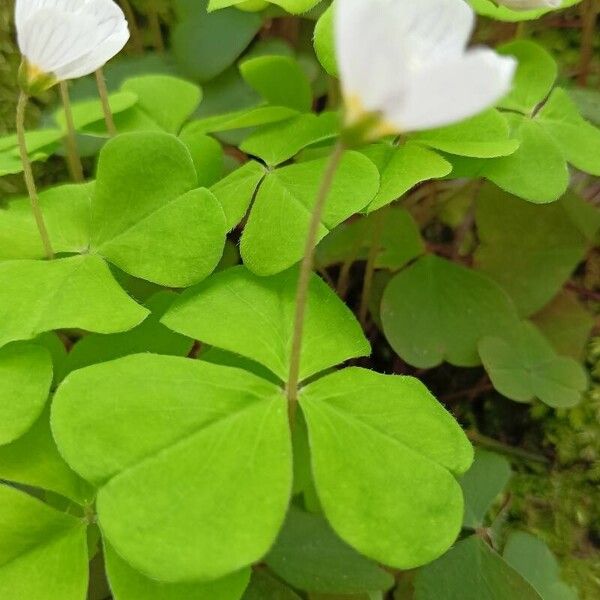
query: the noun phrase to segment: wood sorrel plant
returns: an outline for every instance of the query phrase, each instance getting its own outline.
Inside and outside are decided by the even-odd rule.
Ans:
[[[416,598],[439,598],[456,559],[484,581],[497,577],[500,597],[540,598],[522,575],[472,531],[482,531],[493,497],[504,488],[510,469],[498,456],[479,453],[472,469],[473,449],[462,428],[419,379],[341,364],[370,355],[371,345],[350,307],[314,270],[342,263],[339,288],[354,261],[367,259],[364,304],[396,353],[409,365],[426,370],[445,361],[461,368],[483,364],[494,387],[510,399],[564,407],[576,404],[587,383],[580,363],[551,343],[542,315],[586,253],[600,225],[596,211],[568,189],[567,163],[586,173],[600,175],[599,131],[582,118],[566,91],[555,87],[556,64],[544,49],[526,40],[512,41],[497,50],[467,46],[476,18],[464,0],[340,0],[321,14],[315,30],[315,48],[324,68],[339,78],[342,102],[314,112],[315,99],[325,96],[323,72],[311,82],[300,60],[255,38],[265,17],[312,10],[316,1],[178,3],[171,37],[177,77],[167,59],[146,69],[142,59],[125,60],[105,84],[100,68],[125,45],[129,35],[122,11],[110,0],[16,1],[16,26],[23,56],[17,137],[0,138],[0,174],[23,172],[31,200],[17,199],[0,212],[0,479],[0,597],[28,600],[84,600],[88,589],[89,560],[100,560],[115,600],[273,598],[294,592],[261,570],[250,579],[251,567],[259,564],[303,594],[384,594],[396,581],[381,565],[404,571],[416,569]],[[468,196],[463,220],[480,235],[473,266],[429,251],[413,218],[401,202],[437,179],[449,207],[458,193]],[[96,160],[93,180],[36,191],[31,164],[57,152],[64,136],[83,138]],[[73,88],[74,105],[53,113],[53,127],[24,132],[26,97],[95,71],[101,100]],[[540,266],[538,242],[561,231]],[[153,13],[168,15],[168,7],[155,3]],[[153,20],[154,37],[162,35],[160,21]],[[449,551],[463,527],[466,538]],[[474,583],[473,599],[486,594]]]

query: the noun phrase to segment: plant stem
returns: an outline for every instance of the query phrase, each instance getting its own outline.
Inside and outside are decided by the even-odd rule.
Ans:
[[[499,441],[481,434],[475,431],[469,431],[467,434],[468,438],[474,443],[488,449],[504,454],[517,457],[526,460],[547,464],[549,461],[545,456],[529,452],[518,447],[510,446]]]
[[[301,353],[309,286],[313,268],[315,249],[319,228],[327,199],[333,183],[335,175],[341,161],[345,148],[342,141],[338,141],[331,155],[318,192],[307,234],[304,255],[300,268],[296,298],[296,307],[290,361],[289,375],[286,390],[290,423],[291,428],[294,424],[297,406]]]
[[[77,147],[76,135],[68,89],[68,85],[66,81],[61,81],[59,85],[64,110],[67,129],[67,135],[65,139],[67,154],[67,162],[71,177],[74,181],[80,183],[84,181],[83,170]]]
[[[162,34],[159,13],[155,6],[150,6],[148,17],[153,39],[153,43],[154,47],[157,52],[162,53],[165,51],[165,46]]]
[[[143,54],[144,48],[136,18],[129,0],[120,0],[120,4],[128,22],[131,35],[131,45],[135,52],[139,54]]]
[[[599,7],[597,0],[585,0],[580,6],[580,11],[582,19],[582,25],[580,62],[578,78],[578,84],[584,87],[587,85],[590,72],[594,49],[595,30]]]
[[[378,211],[375,216],[371,239],[371,245],[369,251],[363,283],[359,313],[359,320],[363,328],[365,328],[372,288],[373,281],[376,265],[376,261],[381,249],[381,239],[385,222],[385,216],[387,212],[385,208]]]
[[[54,254],[48,233],[39,204],[39,200],[31,165],[28,154],[25,135],[25,111],[28,100],[28,95],[21,91],[18,101],[16,116],[16,123],[17,135],[23,167],[24,179],[30,199],[32,210],[47,258],[54,259]]]
[[[108,92],[102,67],[95,72],[97,87],[103,110],[105,123],[110,137],[113,137],[117,135],[117,131],[109,100]]]

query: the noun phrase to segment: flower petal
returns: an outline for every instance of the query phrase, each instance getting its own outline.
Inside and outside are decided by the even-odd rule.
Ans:
[[[16,0],[15,7],[15,23],[18,36],[19,36],[26,21],[38,11],[43,8],[58,9],[68,13],[73,12],[78,12],[85,3],[80,0]]]
[[[42,8],[25,21],[20,33],[20,46],[22,54],[34,65],[46,73],[53,73],[60,66],[75,60],[93,49],[97,43],[96,21],[92,16],[76,13],[67,13],[54,8]]]
[[[387,120],[397,126],[399,131],[411,131],[435,128],[462,120],[476,114],[493,105],[509,91],[517,62],[511,57],[502,57],[488,48],[477,48],[467,52],[464,56],[443,63],[439,63],[415,73],[407,84],[408,94],[394,102],[389,103],[384,113]]]
[[[96,19],[97,37],[97,44],[90,52],[71,62],[59,67],[55,72],[59,79],[70,79],[83,76],[95,71],[106,63],[124,47],[130,36],[126,19],[120,7],[111,0],[90,0],[86,6],[85,11]]]

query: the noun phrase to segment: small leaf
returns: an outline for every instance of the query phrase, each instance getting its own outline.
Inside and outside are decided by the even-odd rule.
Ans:
[[[88,562],[85,524],[82,520],[57,511],[28,495],[3,484],[0,488],[0,597],[13,599],[60,600],[79,600],[87,596]]]
[[[243,267],[239,266],[214,275],[203,283],[185,292],[161,320],[166,326],[182,334],[254,360],[267,367],[283,381],[287,380],[291,350],[298,272],[296,268],[268,278],[257,277]],[[310,284],[301,359],[300,376],[302,380],[346,360],[369,353],[369,345],[358,323],[351,312],[337,296],[321,279],[314,275]]]
[[[30,428],[40,415],[47,400],[52,380],[52,362],[50,353],[43,347],[30,343],[16,342],[0,348],[0,445],[9,443],[21,436]]]
[[[488,161],[483,166],[482,175],[506,191],[531,202],[540,204],[552,202],[561,197],[566,190],[569,182],[567,164],[562,150],[540,122],[515,115],[510,115],[515,135],[520,141],[520,145],[514,154]]]
[[[146,310],[134,302],[115,282],[106,264],[101,258],[87,255],[47,261],[20,260],[0,262],[0,333],[0,347],[12,341],[30,339],[43,332],[65,328],[78,328],[101,333],[112,333],[131,329],[143,321],[148,314]]]
[[[564,154],[566,160],[577,168],[593,175],[600,176],[600,129],[583,119],[580,115],[576,105],[564,89],[557,88],[553,92],[547,102],[538,114],[536,119],[556,142]]]
[[[189,117],[193,114],[201,100],[202,93],[199,87],[183,79],[166,75],[143,75],[126,80],[122,86],[122,90],[130,92],[137,96],[138,102],[137,106],[164,130],[171,133],[177,133]]]
[[[549,12],[557,9],[546,6],[542,8],[527,10],[515,10],[499,4],[492,0],[469,0],[469,1],[478,14],[497,20],[509,22],[513,22],[526,21],[536,19]],[[562,7],[567,7],[578,3],[582,0],[563,0]]]
[[[104,535],[116,552],[132,566],[150,578],[170,583],[215,580],[259,560],[270,548],[283,521],[290,497],[292,470],[291,444],[285,399],[279,387],[246,372],[191,359],[143,354],[85,368],[68,375],[54,397],[51,427],[61,453],[78,473],[100,486],[97,499],[98,520]],[[248,507],[252,506],[252,519],[248,518]]]
[[[335,47],[334,36],[334,4],[332,4],[320,17],[315,27],[314,34],[314,46],[317,57],[322,66],[329,75],[338,76],[338,70]]]
[[[510,535],[504,549],[503,556],[507,563],[523,576],[537,591],[543,600],[578,600],[579,596],[576,590],[561,580],[560,569],[558,562],[546,544],[541,540],[528,533],[516,531]]]
[[[446,160],[436,153],[410,142],[397,147],[382,143],[369,146],[361,151],[376,164],[379,170],[381,178],[380,190],[367,208],[368,213],[374,211],[400,198],[417,184],[432,179],[436,179],[444,177],[452,171],[452,165]]]
[[[227,229],[231,230],[240,223],[244,217],[251,203],[257,189],[266,174],[265,168],[255,161],[249,161],[212,186],[211,191],[220,203],[226,216]]]
[[[245,265],[254,272],[263,276],[275,274],[289,268],[302,258],[311,215],[327,163],[327,158],[287,166],[271,172],[265,177],[258,192],[241,240],[241,254]],[[318,241],[336,226],[371,202],[377,192],[379,184],[379,175],[374,164],[360,153],[347,152],[336,173],[318,232]]]
[[[208,14],[206,8],[207,0],[180,0],[179,4],[183,6],[178,8],[182,17],[179,23],[174,27],[171,38],[174,55],[183,71],[193,79],[202,82],[209,81],[227,69],[244,51],[262,25],[261,17],[254,13],[244,12],[230,8]]]
[[[264,126],[247,137],[240,146],[240,149],[248,154],[259,157],[269,165],[275,166],[293,157],[306,147],[312,144],[329,140],[337,136],[340,130],[339,114],[332,112],[325,112],[317,115],[311,113],[299,115],[288,120]]]
[[[49,409],[44,411],[31,428],[22,436],[14,442],[0,447],[0,478],[6,481],[39,488],[57,493],[83,506],[90,503],[94,499],[95,492],[93,488],[76,474],[67,464],[59,453],[51,433],[49,425]]]
[[[276,579],[265,572],[259,571],[254,571],[249,586],[243,596],[242,600],[300,600],[300,597],[292,590]]]
[[[193,121],[183,131],[192,131],[196,133],[210,133],[221,132],[259,126],[286,120],[291,118],[297,116],[298,112],[288,107],[272,106],[255,106],[223,114],[213,115]]]
[[[40,204],[54,251],[58,253],[78,253],[87,251],[90,237],[90,209],[95,183],[82,184],[57,186],[40,192],[39,197]],[[45,251],[32,213],[30,199],[26,198],[11,201],[6,209],[0,209],[0,259],[45,258]]]
[[[551,205],[541,206],[529,204],[489,186],[483,189],[478,196],[476,208],[476,221],[481,244],[474,257],[477,267],[498,282],[510,295],[522,316],[529,316],[544,307],[560,290],[585,255],[588,244],[586,236],[572,216],[578,214],[578,205],[585,205],[584,201],[575,197],[566,197]],[[587,216],[588,224],[594,221]]]
[[[462,492],[452,473],[462,473],[469,468],[473,455],[472,447],[456,422],[416,378],[381,375],[364,369],[350,368],[325,376],[302,390],[299,400],[308,425],[314,482],[325,515],[338,535],[362,554],[388,565],[403,569],[410,569],[435,559],[453,543],[459,532],[463,514]]]
[[[550,54],[541,46],[528,40],[516,40],[503,45],[498,48],[499,53],[516,58],[518,62],[518,67],[513,82],[512,90],[502,101],[500,106],[505,109],[518,111],[529,114],[543,101],[547,98],[555,82],[558,70],[556,62]]]
[[[512,598],[523,600],[543,600],[530,584],[515,570],[509,565],[479,537],[472,536],[457,543],[450,551],[433,563],[420,569],[414,580],[415,600],[439,600],[443,598],[456,598],[462,600],[482,600],[482,590],[485,590],[485,600],[505,600]]]
[[[511,467],[509,461],[501,455],[476,448],[474,461],[469,470],[461,477],[460,482],[463,491],[465,502],[465,510],[463,522],[463,527],[477,529],[483,526],[487,515],[494,501],[505,489],[511,477]]]
[[[107,574],[114,600],[240,600],[250,578],[250,571],[246,569],[223,578],[207,583],[164,583],[148,578],[134,569],[120,557],[109,545],[105,545],[104,558],[105,556]]]
[[[492,280],[475,271],[434,256],[425,256],[393,278],[386,289],[382,303],[381,314],[385,335],[396,352],[411,365],[421,368],[432,368],[446,361],[456,366],[468,367],[480,364],[477,348],[478,341],[486,335],[501,334],[518,326],[518,318],[514,306],[504,291]]]
[[[224,169],[224,152],[220,143],[210,136],[189,130],[182,132],[179,138],[187,147],[196,168],[198,178],[197,185],[201,187],[208,187],[214,184],[221,179]]]
[[[331,529],[323,517],[306,513],[292,506],[278,539],[265,560],[274,573],[295,588],[310,592],[316,592],[332,594],[353,594],[376,590],[387,590],[393,586],[394,578],[371,561],[363,557],[339,539]]]
[[[299,64],[294,58],[286,56],[267,55],[249,59],[240,64],[240,71],[245,81],[260,94],[265,101],[272,105],[289,107],[300,112],[309,112],[312,107],[312,91],[310,82]]]
[[[122,135],[110,141],[103,149],[100,156],[95,194],[92,205],[92,249],[132,275],[169,287],[186,287],[203,279],[215,269],[222,255],[226,232],[225,216],[219,202],[207,189],[194,189],[197,175],[189,153],[184,144],[172,135],[148,132]],[[149,170],[147,164],[152,164],[153,168]]]
[[[479,344],[480,356],[494,386],[500,393],[511,399],[521,402],[528,402],[536,398],[550,406],[557,408],[567,408],[575,405],[581,400],[581,395],[588,387],[587,371],[574,359],[557,356],[550,344],[532,324],[524,323],[517,336],[513,336],[508,340],[499,337],[484,337]]]
[[[478,158],[491,158],[512,155],[519,146],[518,140],[511,138],[508,124],[503,114],[494,109],[490,109],[482,113],[456,124],[414,134],[410,139],[423,145],[451,154],[462,156]]]

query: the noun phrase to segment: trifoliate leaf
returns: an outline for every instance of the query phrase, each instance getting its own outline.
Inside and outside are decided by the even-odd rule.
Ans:
[[[208,187],[214,184],[221,179],[224,169],[224,152],[220,143],[213,138],[205,134],[197,133],[190,130],[182,132],[179,138],[187,147],[197,171],[198,178],[197,185],[201,187]]]

